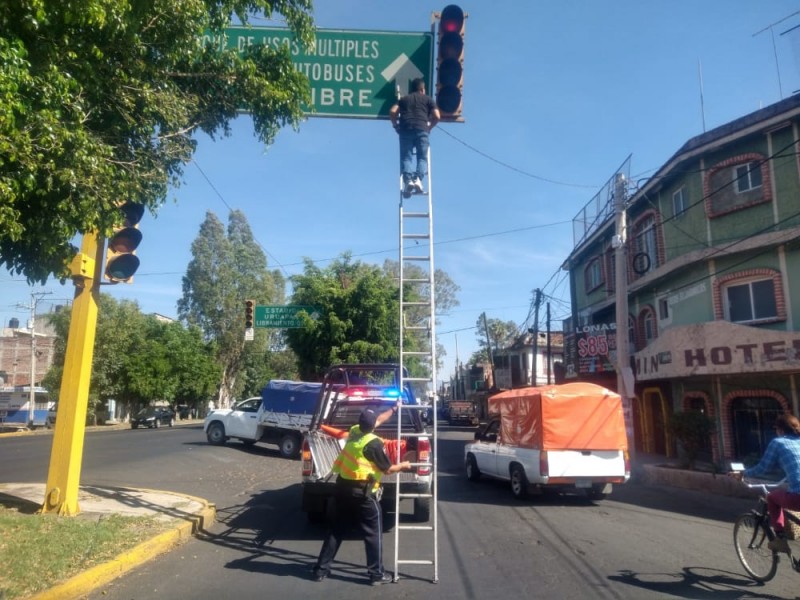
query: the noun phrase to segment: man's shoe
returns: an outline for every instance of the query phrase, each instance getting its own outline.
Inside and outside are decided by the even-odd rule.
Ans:
[[[787,540],[783,537],[777,537],[768,543],[768,548],[773,551],[778,552],[789,553],[789,548]]]
[[[324,580],[326,578],[327,574],[326,572],[314,569],[312,572],[311,577],[314,582],[320,582]]]
[[[375,586],[386,584],[392,582],[392,578],[386,574],[379,578],[370,578],[370,585]]]
[[[414,192],[420,194],[424,193],[423,185],[421,180],[418,176],[412,180],[411,185],[416,191]]]

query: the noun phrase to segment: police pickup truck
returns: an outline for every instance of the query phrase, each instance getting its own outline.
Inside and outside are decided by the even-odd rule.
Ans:
[[[204,430],[211,445],[224,445],[229,438],[239,439],[246,445],[252,445],[259,441],[278,445],[280,453],[284,458],[296,458],[299,454],[303,435],[308,429],[321,387],[321,383],[314,383],[283,380],[272,380],[263,388],[261,396],[249,398],[234,405],[232,409],[217,409],[210,412],[204,422]]]
[[[356,424],[363,408],[374,408],[379,413],[395,405],[400,397],[404,405],[419,406],[410,385],[401,390],[398,385],[399,366],[394,364],[345,364],[332,367],[325,376],[321,393],[302,447],[302,507],[311,522],[322,522],[332,507],[336,475],[332,473],[333,463],[344,444],[347,432]],[[375,433],[383,439],[389,457],[393,463],[399,460],[415,463],[431,463],[431,443],[423,424],[421,410],[405,407],[376,429]],[[431,509],[431,465],[419,465],[411,471],[385,476],[382,481],[383,491],[382,504],[394,511],[398,480],[401,494],[413,494],[413,517],[418,522],[429,521]],[[402,434],[398,441],[398,417]]]

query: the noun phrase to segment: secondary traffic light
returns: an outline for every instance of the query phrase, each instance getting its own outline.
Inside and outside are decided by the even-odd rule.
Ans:
[[[114,232],[108,240],[108,245],[106,255],[105,278],[114,283],[124,282],[131,283],[134,274],[139,266],[140,262],[135,252],[142,239],[142,235],[138,228],[138,224],[144,213],[144,205],[132,202],[126,202],[119,207],[123,217],[121,226],[115,228]]]
[[[439,18],[438,35],[436,101],[441,115],[441,121],[463,121],[462,114],[463,68],[465,21],[465,15],[462,9],[456,5],[448,5],[442,11]]]
[[[254,300],[245,300],[245,328],[250,329],[254,327]]]

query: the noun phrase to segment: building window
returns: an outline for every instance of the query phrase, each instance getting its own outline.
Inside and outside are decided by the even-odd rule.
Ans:
[[[744,193],[753,190],[762,186],[762,178],[760,164],[754,161],[737,166],[733,170],[734,186],[738,194]]]
[[[746,153],[723,161],[710,168],[704,178],[704,192],[706,212],[709,218],[717,218],[741,210],[772,201],[772,190],[768,166],[764,156],[757,153]]]
[[[673,209],[673,214],[676,219],[680,217],[688,210],[688,193],[684,185],[680,189],[673,193],[672,199]]]
[[[610,293],[614,292],[616,288],[616,259],[614,250],[609,250],[606,254],[606,273],[609,275],[606,279],[606,290]]]
[[[587,265],[584,273],[585,277],[585,288],[587,293],[592,291],[598,287],[603,283],[602,270],[602,262],[599,257],[595,258]]]
[[[657,328],[654,310],[650,306],[646,306],[639,314],[639,333],[641,337],[640,344],[636,347],[640,350],[648,345],[657,338]]]
[[[736,323],[745,323],[766,320],[773,320],[778,318],[778,314],[774,280],[770,278],[726,285],[724,289],[725,311],[726,320]]]
[[[669,310],[669,306],[667,298],[662,298],[658,300],[659,314],[659,320],[664,321],[669,320],[670,316]]]
[[[638,277],[659,266],[658,257],[657,233],[655,216],[651,214],[637,222],[634,229],[634,270]]]

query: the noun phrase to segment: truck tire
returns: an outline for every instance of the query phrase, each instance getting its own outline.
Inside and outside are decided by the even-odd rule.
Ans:
[[[207,439],[209,444],[218,446],[226,444],[226,438],[224,426],[222,423],[215,421],[208,426],[207,433]]]
[[[413,506],[413,517],[416,522],[426,522],[430,520],[431,510],[431,498],[415,498]]]
[[[481,473],[477,465],[475,457],[471,454],[466,457],[466,476],[469,481],[476,481],[480,479]]]
[[[301,441],[296,434],[291,433],[285,435],[280,439],[279,446],[280,453],[282,457],[292,459],[299,457],[301,446]]]
[[[510,480],[512,492],[515,498],[519,500],[527,499],[529,492],[528,493],[529,484],[528,479],[522,466],[518,464],[512,464],[510,472]]]

